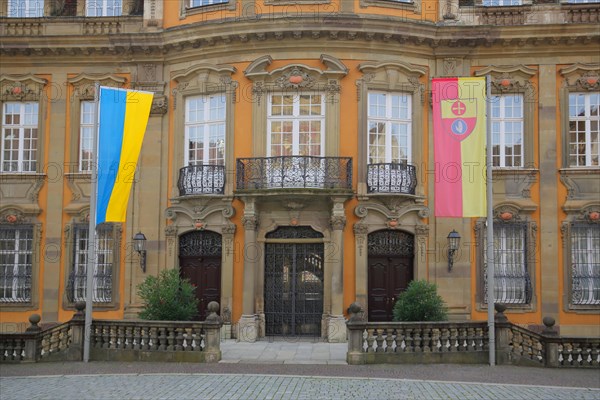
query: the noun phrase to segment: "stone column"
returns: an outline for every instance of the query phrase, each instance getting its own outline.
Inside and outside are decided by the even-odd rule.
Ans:
[[[236,225],[231,223],[226,223],[222,229],[222,240],[223,244],[222,251],[221,303],[221,315],[223,322],[223,327],[221,335],[223,339],[231,339],[231,315],[233,300],[233,282],[234,234],[236,229]]]
[[[346,342],[346,330],[345,319],[343,313],[343,235],[346,222],[344,204],[345,198],[334,198],[333,201],[332,215],[330,220],[332,232],[331,237],[331,245],[338,251],[333,252],[333,257],[329,261],[331,265],[331,309],[328,324],[327,334],[329,342]]]
[[[238,330],[237,335],[238,341],[249,342],[253,342],[257,339],[258,333],[258,317],[255,311],[255,305],[256,299],[255,292],[255,272],[257,267],[258,253],[258,244],[256,239],[256,235],[258,223],[254,199],[244,199],[245,204],[244,215],[242,218],[242,223],[244,227],[244,250],[243,254],[244,258],[243,297],[243,306],[242,315],[238,323]]]

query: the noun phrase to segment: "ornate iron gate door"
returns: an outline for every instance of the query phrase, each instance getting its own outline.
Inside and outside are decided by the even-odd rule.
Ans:
[[[324,247],[323,243],[267,243],[265,258],[264,304],[266,335],[302,335],[321,336],[321,322],[323,311],[323,269]]]

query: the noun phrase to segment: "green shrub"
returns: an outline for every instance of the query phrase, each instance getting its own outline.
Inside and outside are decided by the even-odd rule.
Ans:
[[[138,287],[138,294],[144,302],[144,309],[140,312],[139,317],[146,320],[161,320],[184,321],[191,320],[198,312],[197,308],[198,300],[195,296],[195,287],[186,279],[181,279],[177,269],[162,271],[158,277],[154,276],[148,276]]]
[[[416,280],[411,282],[406,290],[400,294],[393,310],[394,318],[395,321],[442,321],[447,320],[447,307],[442,297],[438,295],[436,285],[423,280]]]

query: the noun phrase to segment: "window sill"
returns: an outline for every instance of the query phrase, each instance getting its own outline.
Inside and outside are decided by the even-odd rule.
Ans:
[[[0,310],[3,312],[20,312],[37,310],[38,307],[37,304],[32,301],[24,302],[9,302],[0,300]]]

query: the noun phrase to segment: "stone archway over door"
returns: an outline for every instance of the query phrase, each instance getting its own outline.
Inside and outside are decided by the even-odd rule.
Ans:
[[[403,232],[391,230],[382,230],[368,234],[368,320],[376,322],[392,321],[393,317],[393,306],[399,294],[406,289],[409,283],[413,280],[414,274],[413,264],[414,254],[414,239],[413,235]]]
[[[221,235],[215,232],[201,231],[195,231],[180,236],[179,241],[179,255],[180,277],[189,279],[192,284],[196,286],[196,297],[199,299],[197,320],[205,320],[206,314],[206,309],[209,302],[214,301],[221,302]]]

